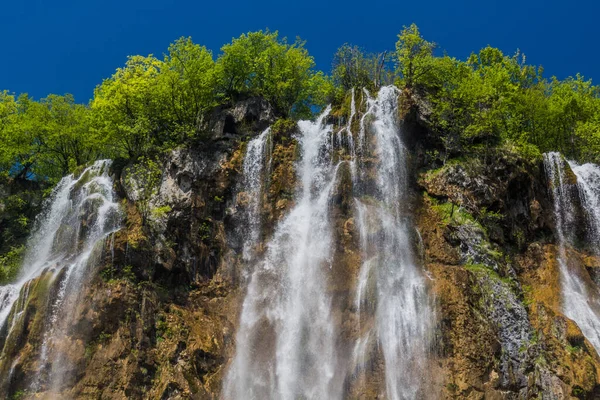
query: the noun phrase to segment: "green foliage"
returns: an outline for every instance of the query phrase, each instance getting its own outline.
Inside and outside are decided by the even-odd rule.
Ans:
[[[157,147],[161,147],[164,131],[164,124],[166,117],[167,96],[164,88],[159,83],[159,75],[162,64],[160,60],[150,55],[146,57],[140,56],[130,56],[124,68],[118,68],[112,77],[107,79],[96,88],[91,106],[94,118],[94,127],[99,135],[103,138],[103,144],[116,154],[135,158],[147,153]]]
[[[572,391],[571,395],[575,397],[580,399],[584,399],[586,394],[586,392],[582,387],[578,385],[574,385],[572,389]]]
[[[108,283],[112,283],[118,280],[122,280],[127,281],[134,283],[137,281],[135,274],[131,265],[127,265],[119,269],[113,265],[107,265],[100,271],[100,275],[103,280]]]
[[[0,176],[0,285],[12,280],[18,275],[24,253],[25,243],[36,216],[39,212],[42,201],[45,184],[36,182],[26,182],[9,178],[5,176]]]
[[[303,115],[310,114],[310,107],[323,105],[330,89],[327,80],[322,73],[314,71],[315,62],[304,46],[305,42],[298,39],[292,44],[288,44],[286,39],[280,39],[277,33],[259,31],[242,35],[221,48],[222,53],[216,64],[219,86],[218,90],[225,99],[232,100],[248,96],[261,96],[267,99],[281,113],[285,115]]]
[[[106,151],[111,155],[132,158],[158,153],[170,149],[200,133],[209,112],[216,106],[250,96],[263,96],[283,115],[311,116],[313,107],[323,106],[333,93],[333,83],[321,73],[314,70],[314,60],[299,39],[290,45],[276,33],[258,31],[243,35],[222,47],[222,53],[215,62],[210,51],[203,46],[193,43],[191,38],[180,38],[170,46],[162,61],[152,55],[129,57],[126,65],[97,87],[91,104],[93,129]]]
[[[135,187],[136,197],[136,205],[142,217],[142,223],[145,224],[153,211],[150,205],[152,198],[158,193],[159,185],[162,175],[161,165],[156,159],[148,157],[141,157],[129,170],[125,178],[129,184]],[[157,211],[165,213],[171,210],[169,206],[168,208],[163,207]]]
[[[95,129],[104,139],[104,144],[116,154],[132,158],[172,148],[197,132],[204,115],[216,105],[215,90],[215,65],[211,52],[204,47],[192,42],[191,38],[181,38],[169,46],[168,52],[162,61],[152,55],[146,56],[130,56],[125,66],[119,69],[109,78],[96,88],[91,107],[94,115]]]
[[[107,265],[109,266],[105,266],[100,272],[100,275],[104,282],[112,282],[115,278],[117,272],[116,268],[112,265]]]
[[[390,61],[390,57],[387,52],[375,54],[365,54],[359,47],[345,44],[337,50],[334,56],[332,68],[332,79],[343,95],[352,88],[360,89],[365,88],[369,90],[376,90],[381,86],[392,82],[392,71],[386,68],[386,63]]]
[[[581,349],[581,347],[579,346],[573,346],[569,344],[566,345],[566,350],[570,353],[575,354],[573,353],[578,353]]]
[[[454,393],[460,388],[455,384],[453,383],[448,383],[446,386],[446,388],[449,392]]]
[[[201,240],[205,241],[209,239],[210,239],[212,231],[212,227],[210,223],[208,221],[204,221],[200,227],[199,230],[199,235]]]
[[[207,111],[217,104],[215,96],[215,84],[216,80],[215,65],[212,54],[206,47],[193,43],[190,37],[178,39],[175,43],[170,45],[162,66],[160,78],[161,84],[165,89],[167,95],[169,108],[169,119],[184,135],[192,135],[198,127],[200,121]]]
[[[25,94],[16,98],[5,91],[0,93],[0,171],[9,172],[18,179],[31,179],[31,178],[56,180],[71,171],[75,166],[84,164],[96,158],[99,151],[99,144],[90,133],[90,113],[87,107],[76,103],[71,95],[59,96],[54,94],[35,102]]]
[[[133,159],[153,157],[182,144],[202,137],[210,114],[217,106],[226,105],[250,96],[260,96],[268,100],[282,117],[295,119],[310,117],[328,102],[345,103],[350,88],[375,90],[395,77],[407,96],[416,95],[429,106],[431,125],[439,140],[438,153],[445,160],[459,153],[488,153],[493,147],[509,144],[529,159],[538,159],[542,152],[556,150],[580,161],[600,162],[600,89],[580,75],[562,80],[544,78],[542,67],[528,65],[520,52],[508,57],[498,49],[488,46],[463,61],[447,56],[433,54],[437,44],[424,39],[416,25],[412,24],[400,31],[394,52],[366,53],[356,46],[345,44],[334,54],[331,78],[315,69],[315,62],[300,38],[290,43],[276,32],[262,31],[243,34],[221,48],[221,53],[215,58],[207,48],[183,37],[172,43],[162,57],[133,55],[110,77],[97,86],[89,106],[76,103],[71,95],[52,95],[37,101],[25,94],[17,95],[0,90],[0,175],[23,180],[47,180],[51,182],[99,157]],[[396,62],[396,71],[386,68],[392,61]]]
[[[534,303],[533,288],[531,285],[522,285],[523,300],[523,304],[525,307],[529,307]]]
[[[433,51],[436,45],[423,39],[420,34],[418,27],[413,23],[408,27],[404,27],[402,31],[398,36],[398,40],[396,44],[396,49],[398,64],[398,69],[403,80],[404,85],[411,88],[432,69]]]
[[[166,320],[166,316],[161,313],[157,315],[155,322],[155,330],[156,338],[157,342],[162,342],[166,338],[172,337],[173,333],[171,328]]]
[[[109,342],[112,337],[112,334],[104,332],[102,332],[98,337],[97,342],[101,344],[105,344]]]
[[[17,277],[22,261],[25,249],[25,246],[22,245],[17,247],[13,247],[7,252],[0,255],[0,284],[5,284],[13,280]]]
[[[18,390],[12,395],[11,400],[19,400],[24,399],[27,395],[27,391],[23,390]]]
[[[539,159],[541,152],[557,150],[581,161],[600,161],[600,89],[579,75],[562,81],[555,78],[545,80],[542,68],[526,64],[526,57],[518,51],[512,56],[505,55],[498,49],[489,46],[473,54],[464,62],[446,55],[437,57],[433,53],[435,45],[422,38],[417,27],[413,24],[401,32],[397,43],[398,73],[402,78],[399,83],[410,90],[419,92],[431,105],[431,121],[446,152],[453,155],[462,152],[487,152],[490,148],[509,142],[528,159]]]
[[[157,207],[152,209],[151,213],[154,218],[161,218],[168,214],[172,210],[170,206],[169,205],[165,205],[167,206]]]
[[[279,119],[271,126],[271,132],[275,135],[281,135],[286,136],[293,132],[297,129],[297,124],[295,120],[289,119]]]
[[[433,198],[429,198],[432,202],[432,208],[441,216],[443,223],[447,225],[451,224],[456,225],[461,225],[468,224],[475,225],[478,227],[482,226],[476,221],[474,217],[460,206],[456,205],[452,202],[440,202]]]

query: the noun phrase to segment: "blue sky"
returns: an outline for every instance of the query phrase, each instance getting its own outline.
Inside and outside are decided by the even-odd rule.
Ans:
[[[369,51],[393,49],[397,34],[403,26],[416,22],[426,39],[436,42],[449,54],[464,59],[471,52],[489,44],[511,54],[518,48],[526,54],[528,62],[543,65],[547,76],[555,75],[561,78],[580,72],[600,83],[598,40],[600,36],[600,4],[591,0],[569,1],[512,0],[498,1],[426,1],[422,0],[370,1],[233,1],[103,0],[32,0],[28,1],[3,1],[0,7],[0,88],[18,93],[27,92],[37,98],[53,93],[73,93],[78,102],[87,102],[93,93],[93,88],[125,62],[127,55],[152,53],[160,56],[172,41],[181,36],[192,36],[195,42],[205,45],[216,54],[221,46],[242,33],[267,28],[280,31],[281,35],[292,39],[299,36],[307,41],[307,47],[316,60],[318,68],[329,71],[332,55],[339,46],[346,42],[358,45]]]

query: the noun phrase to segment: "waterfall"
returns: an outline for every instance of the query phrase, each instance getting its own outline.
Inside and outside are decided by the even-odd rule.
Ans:
[[[265,185],[266,176],[270,169],[270,164],[272,148],[272,140],[270,140],[270,128],[266,128],[260,135],[249,142],[243,164],[243,169],[244,179],[243,186],[246,190],[245,194],[247,205],[246,217],[245,236],[243,255],[244,259],[248,261],[252,258],[255,247],[260,238],[261,222],[262,190]]]
[[[388,399],[416,399],[423,377],[425,362],[432,320],[432,310],[423,274],[416,263],[411,236],[414,231],[410,218],[407,162],[407,151],[400,137],[397,120],[398,95],[396,87],[382,87],[376,99],[368,98],[368,112],[375,116],[372,128],[376,144],[373,150],[378,160],[375,170],[376,183],[369,206],[359,201],[359,215],[358,222],[364,261],[360,274],[357,295],[360,311],[360,303],[370,299],[363,292],[368,286],[367,279],[374,279],[376,294],[374,298],[376,313],[375,331],[385,362],[386,393]]]
[[[580,192],[579,200],[587,218],[596,224],[598,194],[598,170],[589,165],[579,166],[573,163],[568,164],[558,152],[544,153],[544,163],[554,204],[554,214],[559,248],[558,261],[560,273],[562,290],[562,306],[564,314],[576,323],[598,352],[600,352],[600,304],[598,290],[595,286],[587,284],[583,271],[579,271],[569,265],[568,248],[573,242],[576,222],[574,197]],[[564,165],[575,167],[570,172],[576,174],[570,179]],[[596,232],[594,228],[587,231],[595,239]],[[578,191],[569,190],[575,186],[575,178]]]
[[[397,88],[384,86],[375,100],[365,91],[367,110],[359,120],[358,141],[352,134],[352,122],[358,112],[352,91],[350,117],[343,128],[335,134],[325,122],[331,108],[326,109],[314,122],[300,121],[296,139],[301,152],[295,167],[299,183],[293,208],[278,223],[272,236],[266,243],[264,255],[246,267],[252,271],[246,287],[236,339],[236,351],[225,377],[223,399],[338,399],[346,397],[348,388],[357,379],[356,372],[366,370],[367,353],[380,352],[385,369],[385,383],[378,389],[390,399],[416,399],[423,379],[429,333],[433,318],[422,270],[415,263],[408,193],[407,151],[401,139],[397,118]],[[353,299],[339,300],[330,288],[330,282],[341,278],[334,275],[336,238],[332,210],[335,193],[345,171],[351,171],[354,212],[359,239],[357,244],[363,261],[359,268]],[[359,314],[357,321],[359,333],[355,339],[342,338],[339,303],[345,302]],[[265,165],[256,161],[256,149],[263,140],[260,136],[248,148],[244,165]],[[362,156],[376,158],[376,162],[363,166]],[[255,184],[244,191],[263,190]],[[373,171],[356,171],[358,165]],[[246,242],[255,240],[255,236],[246,236]],[[247,186],[251,180],[246,176],[244,181]],[[362,320],[369,320],[362,329]],[[256,206],[249,204],[250,212]]]
[[[577,177],[577,180],[581,204],[584,209],[587,225],[587,233],[588,239],[597,255],[600,255],[600,166],[590,163],[579,165],[573,162],[569,162],[571,168]]]
[[[298,173],[301,184],[296,205],[279,224],[266,248],[264,258],[256,265],[248,286],[237,336],[237,351],[225,383],[225,398],[254,399],[337,398],[341,388],[331,383],[335,372],[335,355],[333,350],[335,331],[330,315],[330,298],[326,291],[325,273],[330,262],[331,246],[331,229],[328,216],[330,195],[335,182],[336,168],[331,159],[330,127],[322,123],[328,110],[315,122],[300,121],[301,135],[298,139],[302,150],[301,160],[298,164]]]
[[[28,242],[22,269],[15,283],[0,287],[0,331],[5,330],[4,348],[0,349],[0,367],[4,358],[8,357],[6,346],[13,332],[27,306],[29,299],[28,295],[34,282],[45,280],[55,289],[47,292],[54,295],[47,300],[49,306],[38,356],[40,367],[35,377],[31,377],[31,391],[59,389],[69,364],[55,344],[69,335],[68,329],[71,318],[81,297],[81,290],[89,277],[88,270],[101,254],[104,239],[120,228],[121,218],[119,207],[113,191],[113,182],[109,174],[110,161],[96,161],[77,177],[70,175],[60,181],[45,204],[45,212],[38,217],[34,230]]]

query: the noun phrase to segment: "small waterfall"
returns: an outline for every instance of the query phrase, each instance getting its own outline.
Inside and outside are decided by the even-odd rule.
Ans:
[[[568,248],[574,240],[575,223],[577,223],[574,211],[575,207],[574,196],[578,193],[571,190],[575,185],[575,178],[577,182],[577,188],[581,194],[579,199],[588,219],[592,220],[594,224],[598,221],[595,217],[598,211],[596,206],[598,187],[594,187],[598,182],[598,170],[589,165],[581,166],[571,165],[575,167],[571,172],[576,175],[569,177],[565,167],[566,162],[560,153],[552,152],[544,154],[544,163],[553,199],[555,220],[559,249],[558,260],[561,278],[562,292],[562,307],[566,316],[575,321],[586,337],[599,353],[600,351],[600,297],[597,288],[587,284],[580,272],[569,266]],[[593,238],[596,234],[593,227],[591,232]]]
[[[397,88],[384,87],[375,100],[365,91],[366,111],[359,120],[358,141],[352,131],[352,123],[358,114],[352,90],[350,117],[336,134],[324,122],[330,111],[328,107],[315,122],[300,121],[297,139],[302,154],[296,165],[299,186],[293,208],[278,224],[261,257],[246,267],[251,273],[248,281],[237,334],[236,352],[224,380],[223,399],[341,399],[358,378],[356,374],[369,368],[366,364],[373,353],[379,354],[385,367],[385,384],[378,389],[390,399],[416,399],[423,381],[428,342],[433,315],[422,271],[417,265],[414,255],[408,192],[407,152],[401,139],[397,116]],[[341,278],[334,276],[336,233],[332,211],[334,195],[344,173],[350,170],[354,211],[359,250],[363,260],[354,290],[345,300],[330,291],[329,282]],[[244,192],[263,191],[262,186],[252,178],[265,163],[256,159],[264,145],[264,133],[249,144],[244,165]],[[341,337],[342,323],[338,306],[341,302],[356,310],[359,331],[355,340]],[[375,163],[361,164],[363,156],[377,159]],[[246,243],[254,243],[257,233],[246,236]],[[250,204],[250,212],[258,213],[260,207]],[[371,171],[356,171],[358,165]],[[363,318],[366,322],[364,330],[360,325]]]
[[[587,225],[587,237],[597,255],[600,255],[600,166],[590,163],[579,165],[573,162],[569,162],[571,168],[577,177],[580,201],[583,208],[584,208]]]
[[[252,257],[260,237],[261,225],[261,212],[263,189],[266,177],[270,169],[270,164],[272,149],[272,142],[269,127],[259,135],[249,142],[243,164],[244,186],[247,205],[246,210],[246,223],[244,235],[245,237],[243,255],[244,261],[249,261]]]
[[[81,289],[89,277],[88,271],[102,253],[104,239],[120,228],[121,216],[118,204],[113,191],[113,182],[109,174],[110,161],[103,160],[95,163],[83,171],[79,177],[69,175],[61,180],[47,201],[44,213],[38,217],[34,230],[28,242],[22,270],[16,282],[0,288],[0,331],[6,329],[4,347],[0,353],[0,368],[3,358],[8,357],[6,346],[27,305],[32,285],[41,279],[58,288],[47,293],[54,293],[53,298],[48,298],[50,315],[45,316],[45,328],[38,356],[40,367],[36,376],[31,379],[31,391],[59,389],[68,366],[68,362],[54,344],[68,336],[69,323],[81,297]]]

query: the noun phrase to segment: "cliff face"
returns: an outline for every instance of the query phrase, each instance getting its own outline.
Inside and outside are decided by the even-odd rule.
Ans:
[[[144,181],[132,166],[112,166],[124,216],[123,227],[107,240],[95,271],[86,284],[73,311],[71,329],[54,345],[62,348],[69,366],[60,387],[46,388],[42,383],[36,398],[102,398],[205,399],[219,397],[227,368],[233,357],[241,305],[247,280],[243,267],[245,213],[254,194],[243,191],[243,161],[248,141],[274,123],[274,112],[262,100],[250,99],[231,109],[219,110],[210,123],[211,137],[198,144],[172,151],[162,164],[158,191],[144,194]],[[403,128],[412,151],[411,168],[417,253],[428,278],[435,307],[434,335],[422,397],[451,399],[596,398],[600,395],[600,357],[575,323],[561,312],[561,289],[551,200],[542,163],[525,160],[512,148],[493,149],[484,159],[471,157],[454,158],[442,166],[427,155],[436,148],[436,140],[427,123],[425,104],[405,103]],[[0,372],[12,371],[0,388],[8,397],[32,398],[31,377],[40,367],[38,353],[51,292],[57,289],[49,275],[43,274],[30,284],[21,327],[6,340],[6,329],[0,332],[0,348],[4,346],[4,359],[0,359]],[[342,173],[333,204],[335,279],[327,284],[341,313],[332,316],[341,327],[341,333],[348,341],[361,335],[348,294],[358,278],[359,266],[357,221],[350,215],[351,200],[348,195],[352,182],[349,173]],[[272,233],[276,224],[295,203],[297,144],[294,124],[278,122],[272,129],[271,163],[258,211],[263,225],[258,250]],[[363,380],[347,383],[347,396],[368,399],[380,397],[384,371],[381,354],[374,354]],[[573,269],[593,277],[600,261],[583,247],[568,248]]]
[[[595,398],[598,394],[598,355],[576,325],[561,313],[561,287],[557,259],[558,250],[551,237],[552,210],[541,165],[528,164],[508,153],[493,155],[488,164],[479,160],[466,160],[421,174],[419,182],[424,194],[418,225],[422,233],[425,251],[425,264],[432,277],[439,306],[439,366],[445,379],[444,398],[455,398]],[[576,268],[595,263],[586,252],[573,249],[572,260],[576,259],[581,263]]]

